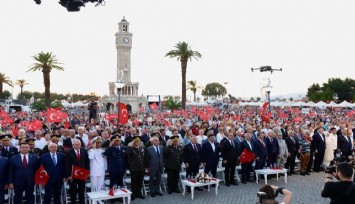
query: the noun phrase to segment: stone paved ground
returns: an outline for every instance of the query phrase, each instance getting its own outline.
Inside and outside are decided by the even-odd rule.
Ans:
[[[226,187],[223,182],[219,189],[217,197],[214,193],[214,188],[211,188],[211,192],[207,192],[205,188],[203,192],[195,191],[195,197],[193,202],[191,199],[191,194],[188,193],[184,195],[175,193],[168,195],[165,191],[163,197],[157,196],[153,198],[148,195],[145,200],[137,199],[131,202],[134,204],[142,203],[157,204],[175,204],[186,203],[203,204],[207,203],[234,204],[253,204],[257,202],[257,198],[256,193],[259,188],[263,186],[264,182],[263,177],[259,184],[254,183],[240,184],[237,186]],[[269,184],[282,186],[292,191],[293,193],[292,203],[299,204],[322,204],[329,203],[329,199],[325,199],[320,196],[321,191],[324,184],[324,173],[313,173],[309,176],[291,175],[288,179],[288,183],[284,184],[284,178],[280,177],[278,182],[275,177],[267,182]]]

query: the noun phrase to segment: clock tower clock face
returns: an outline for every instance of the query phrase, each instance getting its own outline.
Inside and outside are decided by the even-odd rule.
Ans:
[[[124,38],[123,41],[124,43],[128,43],[129,41],[129,39],[128,38]]]

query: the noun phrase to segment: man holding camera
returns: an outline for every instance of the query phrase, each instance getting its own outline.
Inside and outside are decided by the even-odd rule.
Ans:
[[[354,202],[355,198],[355,184],[353,181],[353,168],[351,164],[347,163],[343,162],[345,163],[339,163],[336,168],[336,170],[332,169],[327,169],[326,171],[326,175],[325,184],[321,194],[322,197],[326,197],[331,199],[331,204],[335,204],[339,203],[344,204],[349,204]],[[336,177],[340,181],[338,182],[332,182]]]

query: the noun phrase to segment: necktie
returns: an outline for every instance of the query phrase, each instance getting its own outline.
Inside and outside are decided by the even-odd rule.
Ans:
[[[291,137],[292,140],[295,145],[295,141],[293,137]]]
[[[158,147],[156,147],[156,151],[159,158],[160,156],[160,155]]]
[[[234,144],[233,141],[230,141],[230,143],[234,148]]]
[[[25,154],[23,157],[23,164],[24,168],[27,168],[27,160]]]
[[[348,142],[351,150],[352,147],[351,140],[350,136],[347,136],[347,137]]]
[[[198,152],[196,151],[198,151],[195,144],[193,144],[193,147],[194,151]]]
[[[77,151],[77,155],[79,162],[80,160],[80,151]]]
[[[263,141],[262,142],[261,140],[263,147],[265,147],[265,145]]]
[[[52,158],[54,166],[56,166],[57,163],[55,158],[55,154],[52,154]]]

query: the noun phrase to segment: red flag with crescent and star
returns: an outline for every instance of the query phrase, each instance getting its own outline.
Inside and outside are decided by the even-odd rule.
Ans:
[[[62,122],[63,118],[67,118],[68,117],[67,113],[64,112],[60,110],[51,108],[48,108],[46,113],[47,117],[47,121],[50,122]]]
[[[37,120],[31,122],[27,122],[26,126],[26,130],[29,131],[34,131],[42,129],[43,123],[41,121]]]
[[[149,105],[150,109],[155,110],[159,109],[159,106],[155,103],[153,103]]]
[[[38,185],[45,186],[50,177],[44,168],[42,164],[39,169],[36,171],[35,178],[35,185]]]
[[[249,163],[253,161],[255,157],[255,154],[254,153],[249,151],[246,149],[244,149],[240,157],[240,163]]]
[[[84,168],[78,166],[74,166],[73,164],[72,169],[72,175],[71,175],[73,179],[85,180],[86,181],[90,174],[90,171]]]
[[[119,120],[120,124],[126,124],[128,121],[129,117],[128,110],[125,104],[124,103],[120,103],[120,116]]]

